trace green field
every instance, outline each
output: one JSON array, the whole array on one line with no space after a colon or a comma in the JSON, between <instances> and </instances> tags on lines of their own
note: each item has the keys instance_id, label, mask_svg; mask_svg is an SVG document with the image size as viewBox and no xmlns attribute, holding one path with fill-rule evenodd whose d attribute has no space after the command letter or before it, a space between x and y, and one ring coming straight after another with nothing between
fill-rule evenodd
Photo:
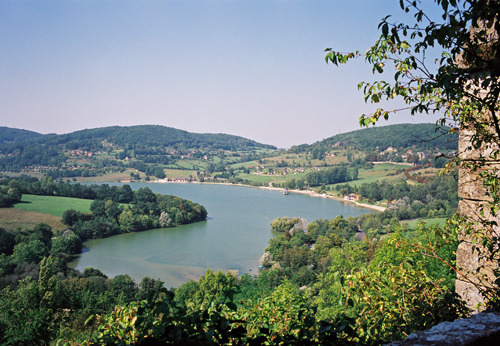
<instances>
[{"instance_id":1,"label":"green field","mask_svg":"<svg viewBox=\"0 0 500 346\"><path fill-rule=\"evenodd\" d=\"M248 174L242 173L237 176L245 180L247 180L254 183L265 183L266 185L270 182L274 182L281 181L285 180L281 177L280 177L264 174Z\"/></svg>"},{"instance_id":2,"label":"green field","mask_svg":"<svg viewBox=\"0 0 500 346\"><path fill-rule=\"evenodd\" d=\"M397 171L403 169L407 168L407 166L387 163L388 164L380 164L374 165L373 169L360 169L359 172L358 179L355 181L349 182L349 184L354 185L360 185L364 183L370 183L378 181L386 180L391 181L397 180L406 179L403 174L396 174Z\"/></svg>"},{"instance_id":3,"label":"green field","mask_svg":"<svg viewBox=\"0 0 500 346\"><path fill-rule=\"evenodd\" d=\"M427 219L411 220L406 222L409 229L416 229L420 221L423 221L427 223L427 225L435 225L441 227L445 225L447 218L435 218L431 219Z\"/></svg>"},{"instance_id":4,"label":"green field","mask_svg":"<svg viewBox=\"0 0 500 346\"><path fill-rule=\"evenodd\" d=\"M90 211L90 207L92 200L74 198L64 197L48 196L28 195L24 194L22 197L22 202L15 205L15 208L27 211L36 212L57 216L62 217L63 212L69 209L73 209L78 211L85 212Z\"/></svg>"},{"instance_id":5,"label":"green field","mask_svg":"<svg viewBox=\"0 0 500 346\"><path fill-rule=\"evenodd\" d=\"M182 169L186 169L193 170L195 166L196 161L192 160L193 161L188 161L182 160L184 161L178 161L176 162L176 166Z\"/></svg>"},{"instance_id":6,"label":"green field","mask_svg":"<svg viewBox=\"0 0 500 346\"><path fill-rule=\"evenodd\" d=\"M238 169L242 167L247 168L252 166L255 167L259 166L259 163L256 161L246 161L248 162L239 163L235 163L230 165L230 167L234 169Z\"/></svg>"},{"instance_id":7,"label":"green field","mask_svg":"<svg viewBox=\"0 0 500 346\"><path fill-rule=\"evenodd\" d=\"M300 179L306 176L307 173L299 173L283 175L273 175L263 174L248 174L242 173L237 176L250 182L265 183L273 182L282 183L290 181L292 179Z\"/></svg>"}]
</instances>

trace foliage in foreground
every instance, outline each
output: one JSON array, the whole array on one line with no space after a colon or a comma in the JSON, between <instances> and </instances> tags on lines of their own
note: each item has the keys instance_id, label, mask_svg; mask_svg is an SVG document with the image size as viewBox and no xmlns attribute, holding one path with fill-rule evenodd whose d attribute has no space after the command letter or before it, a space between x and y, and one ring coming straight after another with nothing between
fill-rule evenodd
<instances>
[{"instance_id":1,"label":"foliage in foreground","mask_svg":"<svg viewBox=\"0 0 500 346\"><path fill-rule=\"evenodd\" d=\"M452 320L467 313L453 292L454 274L445 263L453 264L453 251L457 241L454 233L421 224L419 230L395 235L375 248L355 246L352 242L330 249L337 259L308 287L301 287L286 277L275 280L276 271L266 270L255 277L246 276L238 278L210 270L196 282L191 281L172 291L157 287L147 299L118 306L110 313L96 316L88 323L97 322L97 329L84 341L88 344L118 343L143 345L156 343L169 344L285 344L289 343L312 344L376 344L404 338L412 332L427 328L443 320Z\"/></svg>"},{"instance_id":2,"label":"foliage in foreground","mask_svg":"<svg viewBox=\"0 0 500 346\"><path fill-rule=\"evenodd\" d=\"M91 267L79 274L67 268L58 248L57 238L51 239L50 229L42 225L30 232L13 237L9 232L1 231L2 239L11 244L3 249L0 259L3 287L0 291L0 342L6 344L45 343L58 339L62 343L100 344L105 343L146 344L155 342L179 344L205 343L209 344L348 343L374 344L403 338L410 333L444 320L452 320L464 311L453 293L454 274L446 264L453 266L456 235L452 232L421 224L416 232L404 230L374 243L374 237L361 241L354 239L349 228L352 221L339 217L332 220L316 220L308 231L284 232L276 244L270 243L271 253L280 265L260 272L258 276L245 275L241 277L209 271L197 281L190 281L174 290L166 290L159 281L144 277L139 286L127 275L119 275L111 279ZM308 266L312 276L303 275ZM307 238L310 245L302 243ZM326 242L330 237L336 241Z\"/></svg>"}]
</instances>

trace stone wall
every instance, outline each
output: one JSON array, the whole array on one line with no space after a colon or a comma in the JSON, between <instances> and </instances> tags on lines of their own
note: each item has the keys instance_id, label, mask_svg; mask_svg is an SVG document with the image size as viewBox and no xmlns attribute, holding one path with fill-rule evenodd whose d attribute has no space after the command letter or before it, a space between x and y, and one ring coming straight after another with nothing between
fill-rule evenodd
<instances>
[{"instance_id":1,"label":"stone wall","mask_svg":"<svg viewBox=\"0 0 500 346\"><path fill-rule=\"evenodd\" d=\"M417 345L472 345L500 345L500 313L479 313L467 319L460 319L453 322L443 322L428 330L417 333L410 334L404 341L394 342L388 345L394 346Z\"/></svg>"},{"instance_id":2,"label":"stone wall","mask_svg":"<svg viewBox=\"0 0 500 346\"><path fill-rule=\"evenodd\" d=\"M498 145L494 142L476 149L472 144L474 135L478 135L470 128L461 128L459 142L459 155L461 162L458 193L461 200L459 204L459 214L467 219L471 224L468 229L464 226L459 236L460 243L457 250L457 268L459 272L456 282L456 292L466 301L468 306L476 311L480 310L478 303L484 306L485 300L481 293L482 290L491 287L495 279L494 271L498 266L498 260L488 260L489 252L480 245L481 237L487 237L500 236L500 226L491 226L490 221L496 221L500 225L499 214L492 216L487 206L492 202L492 198L486 193L480 174L485 171L500 172L500 161L491 154L498 149ZM486 125L491 123L487 117L483 121ZM486 130L491 131L495 130L486 126Z\"/></svg>"},{"instance_id":3,"label":"stone wall","mask_svg":"<svg viewBox=\"0 0 500 346\"><path fill-rule=\"evenodd\" d=\"M489 24L483 20L478 20L477 25L470 28L469 33L472 40L477 46L474 54L479 54L479 58L469 60L471 53L464 52L458 57L457 62L459 66L470 73L470 85L467 91L476 98L483 107L481 112L460 115L459 157L461 161L459 173L459 185L458 192L461 199L458 210L459 214L473 225L463 225L459 237L460 243L457 250L457 268L459 272L456 283L456 292L467 302L468 306L474 309L480 304L484 306L485 298L480 292L492 286L495 279L494 270L498 268L498 258L490 260L488 251L480 245L481 239L500 236L500 227L492 225L491 222L497 222L500 226L500 212L493 216L488 207L493 200L484 188L481 173L486 172L495 173L500 179L500 154L497 159L494 154L499 152L499 133L495 130L492 113L484 110L491 104L491 99L498 103L498 95L492 92L491 86L496 83L483 85L483 81L487 80L491 76L492 66L497 65L500 34L497 30L498 16ZM487 145L476 140L481 138Z\"/></svg>"}]
</instances>

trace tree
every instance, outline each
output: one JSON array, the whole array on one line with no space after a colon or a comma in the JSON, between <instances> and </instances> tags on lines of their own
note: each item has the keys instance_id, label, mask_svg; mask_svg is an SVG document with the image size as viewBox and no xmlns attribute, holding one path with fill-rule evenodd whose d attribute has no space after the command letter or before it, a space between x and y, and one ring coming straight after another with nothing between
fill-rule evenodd
<instances>
[{"instance_id":1,"label":"tree","mask_svg":"<svg viewBox=\"0 0 500 346\"><path fill-rule=\"evenodd\" d=\"M106 200L104 204L106 216L111 219L117 220L118 216L120 215L123 210L119 204L111 200Z\"/></svg>"},{"instance_id":2,"label":"tree","mask_svg":"<svg viewBox=\"0 0 500 346\"><path fill-rule=\"evenodd\" d=\"M103 200L107 198L111 197L111 190L109 185L107 184L102 184L101 186L100 184L97 190L97 199Z\"/></svg>"},{"instance_id":3,"label":"tree","mask_svg":"<svg viewBox=\"0 0 500 346\"><path fill-rule=\"evenodd\" d=\"M153 175L158 178L160 179L164 179L166 176L164 172L163 168L159 167L155 167L153 171Z\"/></svg>"},{"instance_id":4,"label":"tree","mask_svg":"<svg viewBox=\"0 0 500 346\"><path fill-rule=\"evenodd\" d=\"M224 274L219 271L215 273L207 268L205 275L202 275L197 282L191 281L183 285L176 290L176 295L175 299L191 311L195 311L207 309L212 305L217 304L221 304L228 301L232 301L232 298L235 293L236 277L229 273Z\"/></svg>"},{"instance_id":5,"label":"tree","mask_svg":"<svg viewBox=\"0 0 500 346\"><path fill-rule=\"evenodd\" d=\"M65 225L69 226L73 226L79 219L79 212L73 209L69 209L69 210L64 211L62 217L62 221Z\"/></svg>"},{"instance_id":6,"label":"tree","mask_svg":"<svg viewBox=\"0 0 500 346\"><path fill-rule=\"evenodd\" d=\"M15 244L15 236L11 233L2 228L0 228L0 254L2 254L11 255L13 251Z\"/></svg>"},{"instance_id":7,"label":"tree","mask_svg":"<svg viewBox=\"0 0 500 346\"><path fill-rule=\"evenodd\" d=\"M134 201L135 199L135 203L156 203L157 199L155 194L153 193L151 189L150 189L146 187L145 188L141 188L136 191Z\"/></svg>"},{"instance_id":8,"label":"tree","mask_svg":"<svg viewBox=\"0 0 500 346\"><path fill-rule=\"evenodd\" d=\"M22 194L18 188L13 188L6 186L0 186L0 208L3 208L10 207L14 204L20 202L22 197Z\"/></svg>"},{"instance_id":9,"label":"tree","mask_svg":"<svg viewBox=\"0 0 500 346\"><path fill-rule=\"evenodd\" d=\"M498 119L498 105L500 90L500 70L498 66L500 55L498 36L500 24L496 17L500 10L500 2L496 0L448 1L444 0L434 0L442 9L442 24L431 20L419 7L416 1L400 0L400 6L406 12L414 11L415 23L389 23L390 16L385 17L379 25L382 35L366 53L365 60L373 66L373 72L382 74L387 64L392 63L396 71L393 82L377 81L372 83L362 82L357 87L364 90L366 102L377 103L384 99L388 100L402 98L413 113L443 112L442 125L448 120L457 121L461 124L480 125L482 119L477 119L478 111L487 110L491 112L494 125L494 133L490 133L490 140L500 138L500 129ZM360 52L339 53L328 47L325 60L336 65L345 63L351 59L361 56ZM363 114L360 118L360 124L364 126L376 123L380 117L388 119L390 113L399 111L379 108L371 115ZM429 67L424 57L436 46L442 48L441 56L434 68ZM487 73L479 75L473 74L480 70Z\"/></svg>"},{"instance_id":10,"label":"tree","mask_svg":"<svg viewBox=\"0 0 500 346\"><path fill-rule=\"evenodd\" d=\"M86 278L95 277L102 277L107 279L107 276L97 269L92 267L86 267L83 272L82 275L82 277Z\"/></svg>"},{"instance_id":11,"label":"tree","mask_svg":"<svg viewBox=\"0 0 500 346\"><path fill-rule=\"evenodd\" d=\"M72 230L67 230L59 237L54 238L52 244L52 249L51 251L52 255L60 254L71 255L76 254L81 252L82 246L82 241Z\"/></svg>"},{"instance_id":12,"label":"tree","mask_svg":"<svg viewBox=\"0 0 500 346\"><path fill-rule=\"evenodd\" d=\"M172 221L167 212L162 212L159 219L159 226L162 227L169 227L172 225Z\"/></svg>"},{"instance_id":13,"label":"tree","mask_svg":"<svg viewBox=\"0 0 500 346\"><path fill-rule=\"evenodd\" d=\"M130 186L131 185L123 185L122 187L118 189L118 194L119 192L118 198L118 202L123 203L129 203L133 201L134 195L134 194ZM137 173L136 178L137 179L139 179L139 175Z\"/></svg>"},{"instance_id":14,"label":"tree","mask_svg":"<svg viewBox=\"0 0 500 346\"><path fill-rule=\"evenodd\" d=\"M28 243L21 243L16 245L13 252L14 262L18 264L21 263L40 263L41 259L49 254L49 250L43 242L37 239L33 239Z\"/></svg>"},{"instance_id":15,"label":"tree","mask_svg":"<svg viewBox=\"0 0 500 346\"><path fill-rule=\"evenodd\" d=\"M30 235L30 241L36 239L42 241L46 247L50 248L53 235L52 229L49 225L42 223L38 224L38 226L37 224Z\"/></svg>"},{"instance_id":16,"label":"tree","mask_svg":"<svg viewBox=\"0 0 500 346\"><path fill-rule=\"evenodd\" d=\"M158 298L160 292L163 286L163 281L153 279L148 277L144 277L139 284L140 288L136 296L136 300L146 300L153 301Z\"/></svg>"},{"instance_id":17,"label":"tree","mask_svg":"<svg viewBox=\"0 0 500 346\"><path fill-rule=\"evenodd\" d=\"M105 201L96 199L91 203L90 210L95 216L100 217L105 216L106 213L105 208Z\"/></svg>"},{"instance_id":18,"label":"tree","mask_svg":"<svg viewBox=\"0 0 500 346\"><path fill-rule=\"evenodd\" d=\"M44 176L41 180L40 185L41 183L41 188L44 194L47 195L52 195L54 194L56 190L56 186L53 180L50 176Z\"/></svg>"},{"instance_id":19,"label":"tree","mask_svg":"<svg viewBox=\"0 0 500 346\"><path fill-rule=\"evenodd\" d=\"M286 279L280 286L276 288L270 296L259 299L257 306L250 311L247 320L247 329L250 337L261 337L256 342L263 344L308 344L313 337L318 335L319 324L314 318L314 311L305 294L299 291L289 280ZM290 338L293 334L294 338Z\"/></svg>"},{"instance_id":20,"label":"tree","mask_svg":"<svg viewBox=\"0 0 500 346\"><path fill-rule=\"evenodd\" d=\"M119 215L118 220L120 227L121 231L126 232L130 232L138 230L138 222L137 218L130 209L126 209Z\"/></svg>"},{"instance_id":21,"label":"tree","mask_svg":"<svg viewBox=\"0 0 500 346\"><path fill-rule=\"evenodd\" d=\"M17 289L13 289L9 287L0 292L0 326L2 326L2 333L0 333L0 342L11 344L28 344L37 341L40 343L48 343L51 338L51 334L50 327L52 318L50 309L40 306L40 298L41 294L37 281L29 276L19 282Z\"/></svg>"},{"instance_id":22,"label":"tree","mask_svg":"<svg viewBox=\"0 0 500 346\"><path fill-rule=\"evenodd\" d=\"M135 283L128 274L118 275L113 278L112 283L112 289L114 293L115 293L121 303L131 302L137 293L137 288Z\"/></svg>"},{"instance_id":23,"label":"tree","mask_svg":"<svg viewBox=\"0 0 500 346\"><path fill-rule=\"evenodd\" d=\"M461 202L459 222L463 240L459 247L457 262L468 271L459 276L468 287L463 286L457 291L474 306L477 293L482 294L490 304L500 305L498 297L498 260L499 253L497 227L500 220L498 214L500 203L500 181L497 161L500 155L500 18L500 0L434 0L442 14L439 22L427 15L420 7L421 3L416 1L400 0L400 6L405 12L414 14L414 21L405 23L390 23L390 16L385 17L378 26L382 34L372 47L367 50L365 60L372 65L374 74L382 74L388 66L394 66L395 72L392 81L382 80L369 83L363 82L357 86L364 91L366 101L373 103L400 98L404 101L412 113L437 113L443 115L437 125L452 125L451 131L460 131L460 154L457 161L461 171L461 197L466 199ZM341 53L328 48L325 60L336 65L345 63L351 59L361 56L360 52ZM374 124L381 118L388 119L390 114L399 111L378 108L372 114L360 116L360 125L365 126ZM470 261L460 259L475 253L478 267L470 268ZM436 50L441 51L433 66L429 65L425 57L432 56Z\"/></svg>"}]
</instances>

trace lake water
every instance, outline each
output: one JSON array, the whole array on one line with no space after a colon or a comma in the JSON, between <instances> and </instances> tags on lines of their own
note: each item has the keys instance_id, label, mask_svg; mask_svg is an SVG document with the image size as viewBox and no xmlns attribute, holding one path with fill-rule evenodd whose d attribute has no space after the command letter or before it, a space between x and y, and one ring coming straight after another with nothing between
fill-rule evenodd
<instances>
[{"instance_id":1,"label":"lake water","mask_svg":"<svg viewBox=\"0 0 500 346\"><path fill-rule=\"evenodd\" d=\"M291 193L285 196L281 192L261 189L237 186L205 184L181 184L131 183L131 187L135 190L142 187L148 187L155 192L174 195L191 200L205 206L208 212L207 221L172 228L125 234L86 242L84 251L71 265L82 272L85 267L96 267L108 276L128 273L137 283L145 276L162 280L167 287L176 287L190 279L197 279L209 268L213 270L237 270L240 274L257 272L260 258L269 240L273 235L270 229L270 222L279 217L304 217L308 222L321 218L333 218L338 215L353 216L374 212L373 211L330 199ZM112 183L108 185L121 185Z\"/></svg>"}]
</instances>

